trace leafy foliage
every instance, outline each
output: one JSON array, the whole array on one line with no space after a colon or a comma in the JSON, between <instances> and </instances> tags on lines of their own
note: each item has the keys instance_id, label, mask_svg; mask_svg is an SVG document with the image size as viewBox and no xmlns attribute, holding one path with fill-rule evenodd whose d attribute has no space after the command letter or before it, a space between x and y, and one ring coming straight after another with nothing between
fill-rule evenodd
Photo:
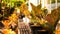
<instances>
[{"instance_id":1,"label":"leafy foliage","mask_svg":"<svg viewBox=\"0 0 60 34\"><path fill-rule=\"evenodd\" d=\"M8 16L10 16L13 12L15 8L15 6L19 7L23 3L25 2L25 0L20 0L19 2L18 0L2 0L2 2L0 3L0 20L4 20L7 19ZM1 7L5 6L4 12L2 12L2 8ZM4 16L3 16L4 13ZM2 13L1 12L2 12Z\"/></svg>"},{"instance_id":2,"label":"leafy foliage","mask_svg":"<svg viewBox=\"0 0 60 34\"><path fill-rule=\"evenodd\" d=\"M21 13L25 14L24 15L28 17L29 15L30 17L30 12L29 12L27 4L23 3L22 3L20 7Z\"/></svg>"},{"instance_id":3,"label":"leafy foliage","mask_svg":"<svg viewBox=\"0 0 60 34\"><path fill-rule=\"evenodd\" d=\"M43 25L43 27L47 26L47 29L50 31L51 34L54 30L60 17L60 8L54 9L54 10L52 10L51 14L48 14L47 16L45 12L45 9L42 10L41 7L38 8L38 6L34 6L33 4L30 5L32 6L32 12L31 12L32 15L31 16L32 16L32 19L31 20L32 20L32 22L34 21L34 22L37 22L38 23L39 22L41 24L41 23L44 23L40 18L42 18L42 17L49 22L48 23L46 23L44 25L42 24ZM42 15L42 16L39 15ZM39 18L39 17L41 17ZM39 17L38 17L39 16Z\"/></svg>"},{"instance_id":4,"label":"leafy foliage","mask_svg":"<svg viewBox=\"0 0 60 34\"><path fill-rule=\"evenodd\" d=\"M32 9L32 13L31 11L32 16L36 19L37 16L40 16L41 12L41 5L35 6L31 3Z\"/></svg>"},{"instance_id":5,"label":"leafy foliage","mask_svg":"<svg viewBox=\"0 0 60 34\"><path fill-rule=\"evenodd\" d=\"M49 23L51 27L49 27L49 28L52 33L55 29L58 22L60 18L60 8L58 8L51 11L53 12L45 17L45 18Z\"/></svg>"},{"instance_id":6,"label":"leafy foliage","mask_svg":"<svg viewBox=\"0 0 60 34\"><path fill-rule=\"evenodd\" d=\"M25 2L27 1L25 0L18 0L20 1L16 0L2 0L2 1L7 3L7 6L13 7Z\"/></svg>"},{"instance_id":7,"label":"leafy foliage","mask_svg":"<svg viewBox=\"0 0 60 34\"><path fill-rule=\"evenodd\" d=\"M47 13L46 11L45 13L46 9L42 10L41 8L41 4L37 5L39 6L34 6L31 2L32 9L31 14L32 19L31 20L36 22L43 23L41 19L42 17L43 19L46 15Z\"/></svg>"}]
</instances>

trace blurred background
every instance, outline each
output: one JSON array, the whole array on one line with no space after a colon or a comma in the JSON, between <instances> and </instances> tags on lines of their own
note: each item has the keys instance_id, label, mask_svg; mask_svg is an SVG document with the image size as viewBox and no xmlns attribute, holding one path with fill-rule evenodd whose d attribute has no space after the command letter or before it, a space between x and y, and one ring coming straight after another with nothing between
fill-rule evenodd
<instances>
[{"instance_id":1,"label":"blurred background","mask_svg":"<svg viewBox=\"0 0 60 34\"><path fill-rule=\"evenodd\" d=\"M60 34L60 0L0 0L0 33L3 34L46 34L44 33L49 34Z\"/></svg>"}]
</instances>

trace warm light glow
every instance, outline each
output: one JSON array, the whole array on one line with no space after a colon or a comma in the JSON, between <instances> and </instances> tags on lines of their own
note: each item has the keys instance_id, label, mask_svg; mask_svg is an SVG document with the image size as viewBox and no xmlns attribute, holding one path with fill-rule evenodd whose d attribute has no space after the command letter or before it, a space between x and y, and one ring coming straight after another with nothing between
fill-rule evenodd
<instances>
[{"instance_id":1,"label":"warm light glow","mask_svg":"<svg viewBox=\"0 0 60 34\"><path fill-rule=\"evenodd\" d=\"M46 2L44 2L46 7L47 7L47 3L48 5L47 0L44 1Z\"/></svg>"},{"instance_id":2,"label":"warm light glow","mask_svg":"<svg viewBox=\"0 0 60 34\"><path fill-rule=\"evenodd\" d=\"M48 2L47 4L47 0L41 0L42 6L43 9L45 7L46 9Z\"/></svg>"},{"instance_id":3,"label":"warm light glow","mask_svg":"<svg viewBox=\"0 0 60 34\"><path fill-rule=\"evenodd\" d=\"M5 25L5 29L4 32L3 30L4 34L16 34L16 32L15 32L10 29L9 30L9 25L12 24L13 26L16 25L16 24L18 17L14 11L12 15L11 13L11 16L8 17L8 20L3 21L4 27Z\"/></svg>"},{"instance_id":4,"label":"warm light glow","mask_svg":"<svg viewBox=\"0 0 60 34\"><path fill-rule=\"evenodd\" d=\"M42 6L43 9L44 7L44 0L41 0Z\"/></svg>"},{"instance_id":5,"label":"warm light glow","mask_svg":"<svg viewBox=\"0 0 60 34\"><path fill-rule=\"evenodd\" d=\"M8 20L6 20L2 21L6 29L8 29L10 24L11 24L15 25L17 21L18 17L14 11L12 15L11 13L11 16L8 17Z\"/></svg>"},{"instance_id":6,"label":"warm light glow","mask_svg":"<svg viewBox=\"0 0 60 34\"><path fill-rule=\"evenodd\" d=\"M4 29L3 32L5 34L17 34L15 32L10 29Z\"/></svg>"},{"instance_id":7,"label":"warm light glow","mask_svg":"<svg viewBox=\"0 0 60 34\"><path fill-rule=\"evenodd\" d=\"M20 9L17 9L17 13L20 14Z\"/></svg>"}]
</instances>

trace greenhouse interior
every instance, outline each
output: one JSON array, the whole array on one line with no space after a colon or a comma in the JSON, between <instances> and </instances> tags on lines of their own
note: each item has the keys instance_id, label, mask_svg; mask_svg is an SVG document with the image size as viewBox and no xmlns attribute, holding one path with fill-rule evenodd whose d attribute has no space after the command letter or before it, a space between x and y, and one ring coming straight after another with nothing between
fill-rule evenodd
<instances>
[{"instance_id":1,"label":"greenhouse interior","mask_svg":"<svg viewBox=\"0 0 60 34\"><path fill-rule=\"evenodd\" d=\"M60 0L0 0L0 34L60 34Z\"/></svg>"}]
</instances>

